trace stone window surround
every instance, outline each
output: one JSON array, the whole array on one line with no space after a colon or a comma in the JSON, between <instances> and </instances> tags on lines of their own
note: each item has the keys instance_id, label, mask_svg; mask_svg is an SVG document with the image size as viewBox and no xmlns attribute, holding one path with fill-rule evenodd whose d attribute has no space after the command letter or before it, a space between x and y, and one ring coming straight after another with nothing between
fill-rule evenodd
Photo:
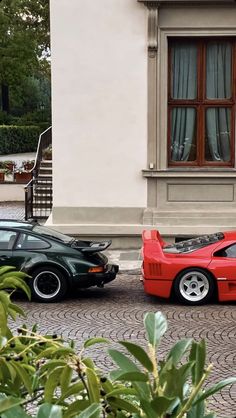
<instances>
[{"instance_id":1,"label":"stone window surround","mask_svg":"<svg viewBox=\"0 0 236 418\"><path fill-rule=\"evenodd\" d=\"M148 139L147 168L142 170L144 177L171 177L174 173L180 176L209 176L213 177L224 176L236 176L236 167L230 168L220 167L214 168L198 167L194 168L184 167L168 167L167 160L167 139L168 87L167 77L168 71L168 37L175 37L197 36L206 37L229 37L236 36L235 28L212 28L188 29L174 28L170 29L166 28L160 28L158 24L158 17L160 6L171 7L181 5L185 5L189 6L189 0L161 0L157 1L147 0L137 0L148 8L148 43L147 47L148 51ZM191 6L218 5L231 6L236 4L236 0L191 0ZM165 56L162 55L162 59L158 61L158 51L166 51ZM160 91L158 91L158 86L161 86ZM159 113L157 115L157 109L159 109ZM158 105L162 102L162 106Z\"/></svg>"}]
</instances>

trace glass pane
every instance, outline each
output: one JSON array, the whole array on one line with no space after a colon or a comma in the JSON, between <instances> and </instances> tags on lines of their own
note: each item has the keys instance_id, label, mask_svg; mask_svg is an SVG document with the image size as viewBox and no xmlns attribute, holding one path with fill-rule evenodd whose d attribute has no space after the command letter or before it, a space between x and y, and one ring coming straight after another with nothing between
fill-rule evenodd
<instances>
[{"instance_id":1,"label":"glass pane","mask_svg":"<svg viewBox=\"0 0 236 418\"><path fill-rule=\"evenodd\" d=\"M197 46L193 43L186 42L182 41L174 42L171 48L172 75L172 81L171 92L172 98L177 99L195 99L197 95Z\"/></svg>"},{"instance_id":2,"label":"glass pane","mask_svg":"<svg viewBox=\"0 0 236 418\"><path fill-rule=\"evenodd\" d=\"M196 161L196 110L193 108L187 108L179 107L177 108L173 108L171 118L171 161Z\"/></svg>"},{"instance_id":3,"label":"glass pane","mask_svg":"<svg viewBox=\"0 0 236 418\"><path fill-rule=\"evenodd\" d=\"M45 249L50 247L50 245L46 242L36 237L29 235L25 234L21 234L17 243L16 249L21 249L31 250L38 249Z\"/></svg>"},{"instance_id":4,"label":"glass pane","mask_svg":"<svg viewBox=\"0 0 236 418\"><path fill-rule=\"evenodd\" d=\"M211 42L207 45L206 60L206 92L207 98L211 99L230 98L232 95L231 87L232 83L231 71L232 49L230 42Z\"/></svg>"},{"instance_id":5,"label":"glass pane","mask_svg":"<svg viewBox=\"0 0 236 418\"><path fill-rule=\"evenodd\" d=\"M208 161L229 162L231 159L230 138L231 134L231 109L227 108L207 108L206 113L205 152L205 159Z\"/></svg>"},{"instance_id":6,"label":"glass pane","mask_svg":"<svg viewBox=\"0 0 236 418\"><path fill-rule=\"evenodd\" d=\"M16 238L16 232L12 231L7 231L1 230L0 233L0 249L3 250L12 249L14 243Z\"/></svg>"}]
</instances>

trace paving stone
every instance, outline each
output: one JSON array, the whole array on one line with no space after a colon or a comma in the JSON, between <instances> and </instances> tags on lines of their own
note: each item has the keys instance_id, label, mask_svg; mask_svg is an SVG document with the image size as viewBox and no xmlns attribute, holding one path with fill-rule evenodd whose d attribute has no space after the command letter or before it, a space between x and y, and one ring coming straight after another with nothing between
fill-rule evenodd
<instances>
[{"instance_id":1,"label":"paving stone","mask_svg":"<svg viewBox=\"0 0 236 418\"><path fill-rule=\"evenodd\" d=\"M121 339L131 340L145 347L146 343L143 325L143 315L149 311L162 311L168 319L168 330L159 348L159 359L163 358L178 339L192 337L198 341L205 337L207 344L208 362L213 363L214 367L208 381L214 383L228 377L236 376L236 316L235 303L227 304L212 304L200 307L187 307L145 295L139 276L120 274L115 280L102 289L92 288L74 294L64 301L56 304L46 304L29 303L22 299L18 300L20 304L28 313L28 326L38 322L40 333L59 333L65 338L75 339L78 350L84 340L93 336L102 336L110 339L114 342ZM236 418L236 385L226 388L212 397L208 406L217 413L217 418ZM94 346L88 352L94 359L97 365L103 370L107 370L112 364L111 360L107 354L105 347Z\"/></svg>"},{"instance_id":2,"label":"paving stone","mask_svg":"<svg viewBox=\"0 0 236 418\"><path fill-rule=\"evenodd\" d=\"M25 214L24 210L24 202L0 202L0 219L20 219L20 220L24 219Z\"/></svg>"}]
</instances>

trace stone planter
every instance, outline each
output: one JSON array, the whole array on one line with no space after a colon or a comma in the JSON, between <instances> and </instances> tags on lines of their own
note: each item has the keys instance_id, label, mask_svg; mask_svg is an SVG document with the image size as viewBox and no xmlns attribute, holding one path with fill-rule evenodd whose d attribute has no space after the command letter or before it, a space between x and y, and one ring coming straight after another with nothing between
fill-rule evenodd
<instances>
[{"instance_id":1,"label":"stone planter","mask_svg":"<svg viewBox=\"0 0 236 418\"><path fill-rule=\"evenodd\" d=\"M4 172L0 172L0 182L4 182L5 173Z\"/></svg>"},{"instance_id":2,"label":"stone planter","mask_svg":"<svg viewBox=\"0 0 236 418\"><path fill-rule=\"evenodd\" d=\"M15 182L20 183L27 183L31 180L32 176L31 173L27 172L16 172L15 175Z\"/></svg>"},{"instance_id":3,"label":"stone planter","mask_svg":"<svg viewBox=\"0 0 236 418\"><path fill-rule=\"evenodd\" d=\"M14 180L14 176L13 172L5 172L4 175L4 181L7 182L13 182Z\"/></svg>"}]
</instances>

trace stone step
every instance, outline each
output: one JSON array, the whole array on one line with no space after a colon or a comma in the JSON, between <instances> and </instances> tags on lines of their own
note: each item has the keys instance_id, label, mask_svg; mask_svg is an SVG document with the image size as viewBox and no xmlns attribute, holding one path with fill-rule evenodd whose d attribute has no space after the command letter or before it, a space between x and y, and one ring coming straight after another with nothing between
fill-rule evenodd
<instances>
[{"instance_id":1,"label":"stone step","mask_svg":"<svg viewBox=\"0 0 236 418\"><path fill-rule=\"evenodd\" d=\"M41 160L41 161L40 165L43 166L52 167L52 160Z\"/></svg>"},{"instance_id":2,"label":"stone step","mask_svg":"<svg viewBox=\"0 0 236 418\"><path fill-rule=\"evenodd\" d=\"M52 177L52 169L45 167L40 167L39 172L39 176L45 176L45 175L49 177Z\"/></svg>"},{"instance_id":3,"label":"stone step","mask_svg":"<svg viewBox=\"0 0 236 418\"><path fill-rule=\"evenodd\" d=\"M37 186L34 191L35 195L52 195L52 187L49 187Z\"/></svg>"}]
</instances>

